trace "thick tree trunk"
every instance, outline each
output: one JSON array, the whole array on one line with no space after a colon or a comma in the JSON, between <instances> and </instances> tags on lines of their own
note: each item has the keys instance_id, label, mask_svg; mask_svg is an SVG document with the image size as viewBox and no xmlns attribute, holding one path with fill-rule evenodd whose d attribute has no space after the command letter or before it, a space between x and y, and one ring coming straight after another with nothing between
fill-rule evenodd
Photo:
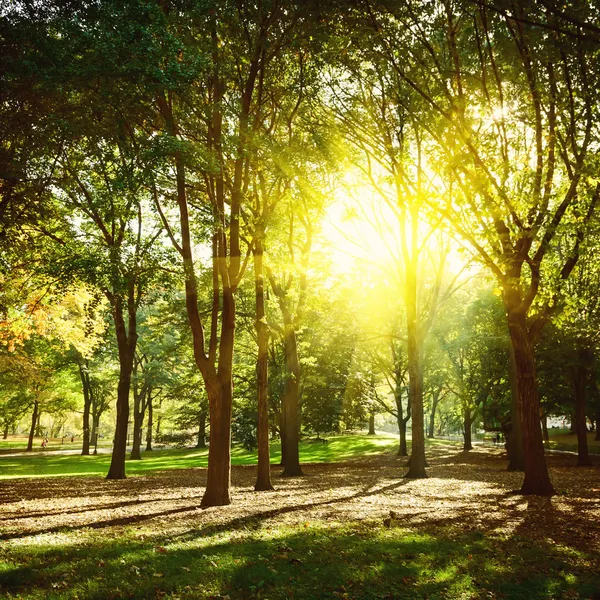
<instances>
[{"instance_id":1,"label":"thick tree trunk","mask_svg":"<svg viewBox=\"0 0 600 600\"><path fill-rule=\"evenodd\" d=\"M545 456L539 419L540 407L537 387L534 348L528 334L525 315L507 307L509 333L514 354L517 377L519 412L521 419L522 434L524 455L524 467L525 475L521 493L527 495L553 496L556 492L549 477Z\"/></svg>"},{"instance_id":2,"label":"thick tree trunk","mask_svg":"<svg viewBox=\"0 0 600 600\"><path fill-rule=\"evenodd\" d=\"M151 395L149 395L148 398L147 411L148 409L148 419L146 431L146 444L145 451L152 451L152 442L153 420L153 399Z\"/></svg>"},{"instance_id":3,"label":"thick tree trunk","mask_svg":"<svg viewBox=\"0 0 600 600\"><path fill-rule=\"evenodd\" d=\"M368 435L376 435L375 428L375 416L372 412L369 417L368 431Z\"/></svg>"},{"instance_id":4,"label":"thick tree trunk","mask_svg":"<svg viewBox=\"0 0 600 600\"><path fill-rule=\"evenodd\" d=\"M197 437L197 441L196 448L206 448L206 412L202 411L200 414L198 429Z\"/></svg>"},{"instance_id":5,"label":"thick tree trunk","mask_svg":"<svg viewBox=\"0 0 600 600\"><path fill-rule=\"evenodd\" d=\"M412 423L411 432L412 436L411 455L409 462L409 470L405 477L414 479L427 477L425 469L426 464L425 453L424 415L423 402L423 376L421 360L421 346L419 337L417 315L417 294L416 265L412 265L408 270L406 278L407 286L406 299L407 321L407 350L409 381L409 393Z\"/></svg>"},{"instance_id":6,"label":"thick tree trunk","mask_svg":"<svg viewBox=\"0 0 600 600\"><path fill-rule=\"evenodd\" d=\"M90 412L92 401L89 374L87 371L88 366L86 361L86 365L79 364L80 377L82 382L83 393L84 399L83 416L82 449L81 455L90 455Z\"/></svg>"},{"instance_id":7,"label":"thick tree trunk","mask_svg":"<svg viewBox=\"0 0 600 600\"><path fill-rule=\"evenodd\" d=\"M398 418L399 436L399 447L398 451L397 456L402 457L408 456L407 447L406 435L408 418Z\"/></svg>"},{"instance_id":8,"label":"thick tree trunk","mask_svg":"<svg viewBox=\"0 0 600 600\"><path fill-rule=\"evenodd\" d=\"M580 349L578 352L579 363L576 369L574 384L575 398L575 427L578 443L578 455L577 466L587 466L591 465L588 451L586 417L586 391L588 376L588 372L586 364L587 358L585 349Z\"/></svg>"},{"instance_id":9,"label":"thick tree trunk","mask_svg":"<svg viewBox=\"0 0 600 600\"><path fill-rule=\"evenodd\" d=\"M205 377L205 383L209 400L210 422L207 485L201 502L201 506L219 506L231 504L230 490L231 474L231 426L233 385L232 372L235 326L235 300L232 288L224 288L219 356L219 365L216 377Z\"/></svg>"},{"instance_id":10,"label":"thick tree trunk","mask_svg":"<svg viewBox=\"0 0 600 600\"><path fill-rule=\"evenodd\" d=\"M464 412L464 420L463 424L464 428L463 439L464 437L463 451L469 451L473 449L472 442L472 413L470 408L466 408Z\"/></svg>"},{"instance_id":11,"label":"thick tree trunk","mask_svg":"<svg viewBox=\"0 0 600 600\"><path fill-rule=\"evenodd\" d=\"M284 341L287 376L284 393L283 404L285 435L284 441L285 445L285 463L282 475L288 477L303 475L299 458L299 431L298 414L300 367L297 348L296 332L290 320L286 318Z\"/></svg>"},{"instance_id":12,"label":"thick tree trunk","mask_svg":"<svg viewBox=\"0 0 600 600\"><path fill-rule=\"evenodd\" d=\"M7 423L5 423L3 430L3 438L5 441L8 437L9 431L9 424Z\"/></svg>"},{"instance_id":13,"label":"thick tree trunk","mask_svg":"<svg viewBox=\"0 0 600 600\"><path fill-rule=\"evenodd\" d=\"M117 394L115 435L110 467L106 479L126 479L125 466L129 413L129 396L130 392L134 357L137 340L135 317L135 311L130 305L128 322L129 327L127 332L123 315L123 302L121 296L113 296L113 317L115 325L118 349L120 370Z\"/></svg>"},{"instance_id":14,"label":"thick tree trunk","mask_svg":"<svg viewBox=\"0 0 600 600\"><path fill-rule=\"evenodd\" d=\"M517 369L514 350L511 344L509 348L509 354L510 360L509 367L509 375L511 386L511 429L506 436L506 446L509 463L507 467L508 471L520 472L524 471L524 455L522 434L521 421L519 406L519 393Z\"/></svg>"},{"instance_id":15,"label":"thick tree trunk","mask_svg":"<svg viewBox=\"0 0 600 600\"><path fill-rule=\"evenodd\" d=\"M258 236L253 255L254 263L256 310L256 322L258 354L256 367L257 381L257 406L258 412L257 435L258 454L257 467L257 477L255 487L255 491L264 491L273 489L270 472L269 424L268 405L268 349L269 333L266 318L264 294L263 253L262 239Z\"/></svg>"},{"instance_id":16,"label":"thick tree trunk","mask_svg":"<svg viewBox=\"0 0 600 600\"><path fill-rule=\"evenodd\" d=\"M28 443L26 450L29 452L33 450L33 443L35 432L36 425L38 421L39 413L39 403L37 399L34 402L32 417L31 425L29 434Z\"/></svg>"}]
</instances>

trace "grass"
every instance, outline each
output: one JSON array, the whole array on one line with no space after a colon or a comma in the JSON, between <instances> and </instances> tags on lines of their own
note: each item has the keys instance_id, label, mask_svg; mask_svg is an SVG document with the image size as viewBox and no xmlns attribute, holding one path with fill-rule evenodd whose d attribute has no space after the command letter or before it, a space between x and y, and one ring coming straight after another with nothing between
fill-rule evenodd
<instances>
[{"instance_id":1,"label":"grass","mask_svg":"<svg viewBox=\"0 0 600 600\"><path fill-rule=\"evenodd\" d=\"M305 478L274 478L275 492L253 493L254 469L233 468L233 505L202 510L198 506L204 483L205 471L162 470L151 477L134 477L118 482L81 477L68 480L15 478L0 485L0 598L94 600L120 598L211 599L293 600L474 599L600 599L600 562L596 532L598 467L568 469L565 456L551 455L551 465L564 493L552 499L518 497L509 492L520 479L519 474L507 472L501 450L488 447L464 454L457 445L437 441L429 448L430 479L413 481L402 479L403 461L395 459L395 435L335 437L328 445L302 442L302 460L312 459ZM143 461L128 462L129 469L165 470L171 466L195 466L206 458L206 451L170 450L154 452ZM110 459L106 456L24 457L24 462L42 458L58 462L56 468ZM254 462L252 454L236 448L233 461L242 465ZM326 464L339 456L359 459L342 464ZM393 510L393 521L383 520Z\"/></svg>"},{"instance_id":2,"label":"grass","mask_svg":"<svg viewBox=\"0 0 600 600\"><path fill-rule=\"evenodd\" d=\"M7 440L0 439L0 455L3 452L21 452L26 450L28 443L28 436L24 435L11 435ZM82 444L82 439L76 436L72 443L69 436L65 436L63 443L63 438L49 438L46 450L81 450ZM33 446L33 451L44 451L41 447L43 437L34 437ZM109 440L101 439L98 444L99 447L109 447L111 443Z\"/></svg>"},{"instance_id":3,"label":"grass","mask_svg":"<svg viewBox=\"0 0 600 600\"><path fill-rule=\"evenodd\" d=\"M11 597L60 599L153 598L183 599L216 597L311 600L329 598L351 599L412 598L450 599L491 598L589 598L597 591L597 580L589 573L572 574L573 554L568 548L545 546L513 538L487 537L478 532L456 533L444 531L434 535L400 528L385 529L375 522L349 523L330 522L283 525L251 531L217 531L200 536L189 534L156 544L157 540L147 539L149 532L131 529L109 539L99 534L84 534L82 540L74 545L58 538L52 545L33 543L12 552L9 561L0 564L0 584Z\"/></svg>"},{"instance_id":4,"label":"grass","mask_svg":"<svg viewBox=\"0 0 600 600\"><path fill-rule=\"evenodd\" d=\"M564 430L559 433L551 434L548 446L549 448L557 450L563 450L577 452L578 448L577 436L568 430ZM591 454L600 454L600 440L595 440L596 432L594 431L587 434L588 452Z\"/></svg>"},{"instance_id":5,"label":"grass","mask_svg":"<svg viewBox=\"0 0 600 600\"><path fill-rule=\"evenodd\" d=\"M107 453L93 456L42 454L0 457L1 472L0 479L29 477L68 476L74 475L103 476L107 473L111 458ZM358 435L333 436L327 444L304 441L300 443L300 457L302 462L309 463L340 462L359 458L365 459L386 452L395 452L398 444L396 435L381 433L376 436ZM165 449L142 453L143 461L127 461L127 474L141 474L153 471L207 466L208 449ZM232 450L232 465L248 465L256 463L256 453L248 451L240 446L234 446ZM276 465L280 459L280 443L272 443L271 448L271 460Z\"/></svg>"}]
</instances>

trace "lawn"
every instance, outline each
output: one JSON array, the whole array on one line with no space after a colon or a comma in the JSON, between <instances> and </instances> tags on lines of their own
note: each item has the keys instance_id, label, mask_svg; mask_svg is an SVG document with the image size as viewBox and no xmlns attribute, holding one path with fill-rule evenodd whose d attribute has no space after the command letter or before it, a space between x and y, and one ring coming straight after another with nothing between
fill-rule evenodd
<instances>
[{"instance_id":1,"label":"lawn","mask_svg":"<svg viewBox=\"0 0 600 600\"><path fill-rule=\"evenodd\" d=\"M60 476L74 475L103 476L107 473L111 457L107 453L94 456L62 455L49 452L23 456L0 456L0 479L19 477ZM359 435L334 436L326 444L318 442L304 441L300 444L301 461L305 463L337 462L355 459L364 459L385 452L392 453L397 450L398 438L391 434L381 433L375 436ZM141 453L144 458L140 461L127 461L127 474L138 474L165 469L203 467L207 465L208 449L167 449ZM239 446L232 448L232 464L237 465L250 465L256 463L256 454ZM274 442L271 446L272 462L276 464L280 459L280 445Z\"/></svg>"},{"instance_id":2,"label":"lawn","mask_svg":"<svg viewBox=\"0 0 600 600\"><path fill-rule=\"evenodd\" d=\"M397 459L378 435L385 452L354 461L307 465L305 477L289 479L274 476L275 492L253 492L255 470L251 465L232 468L233 504L226 507L198 509L207 471L199 468L176 469L136 475L124 481L109 481L96 477L76 477L4 480L0 485L0 598L92 599L131 598L330 599L434 598L445 599L501 598L550 599L600 598L600 537L598 533L600 464L590 468L572 468L572 457L554 455L549 458L559 495L551 499L525 498L510 492L520 484L521 474L507 472L501 449L481 448L467 454L446 443L429 446L429 480L403 480L404 460ZM357 446L371 442L357 437ZM314 448L314 457L327 450Z\"/></svg>"},{"instance_id":3,"label":"lawn","mask_svg":"<svg viewBox=\"0 0 600 600\"><path fill-rule=\"evenodd\" d=\"M577 452L578 446L577 438L576 434L571 433L567 430L560 433L550 434L550 441L548 447L552 449L565 450L575 452ZM590 454L600 454L600 440L596 440L596 431L587 433L588 450Z\"/></svg>"}]
</instances>

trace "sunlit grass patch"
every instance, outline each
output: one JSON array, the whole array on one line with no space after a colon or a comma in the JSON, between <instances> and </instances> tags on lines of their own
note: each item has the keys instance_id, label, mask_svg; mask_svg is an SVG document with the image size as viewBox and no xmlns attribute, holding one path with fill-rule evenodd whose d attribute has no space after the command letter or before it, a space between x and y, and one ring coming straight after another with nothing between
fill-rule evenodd
<instances>
[{"instance_id":1,"label":"sunlit grass patch","mask_svg":"<svg viewBox=\"0 0 600 600\"><path fill-rule=\"evenodd\" d=\"M52 477L77 475L88 476L103 476L107 473L110 463L110 456L103 454L95 456L37 454L22 456L0 456L0 479L31 477ZM326 444L305 440L300 443L300 458L303 463L337 462L372 457L382 453L393 453L397 448L397 435L381 433L376 436L356 435L332 436ZM126 470L129 475L142 474L154 471L182 468L207 467L208 449L187 449L165 449L142 453L143 460L134 461L128 460ZM235 445L232 449L232 465L249 465L256 464L256 453ZM273 442L271 446L271 459L273 464L277 464L282 456L279 442Z\"/></svg>"},{"instance_id":2,"label":"sunlit grass patch","mask_svg":"<svg viewBox=\"0 0 600 600\"><path fill-rule=\"evenodd\" d=\"M537 547L534 553L522 552L513 539L503 541L478 535L425 534L401 528L384 529L378 521L340 523L317 522L263 527L253 531L229 530L207 535L155 536L151 528L129 528L112 537L93 530L54 545L46 538L36 546L3 548L12 558L0 563L0 584L8 593L25 598L78 598L82 599L119 598L207 598L212 595L228 595L232 598L293 598L301 600L332 598L470 598L477 597L538 598L557 597L571 589L582 594L591 593L598 581L589 570L580 569L577 576L570 571L568 557L548 547ZM554 561L543 577L532 567L543 564L552 553ZM495 555L493 548L502 545L504 552Z\"/></svg>"}]
</instances>

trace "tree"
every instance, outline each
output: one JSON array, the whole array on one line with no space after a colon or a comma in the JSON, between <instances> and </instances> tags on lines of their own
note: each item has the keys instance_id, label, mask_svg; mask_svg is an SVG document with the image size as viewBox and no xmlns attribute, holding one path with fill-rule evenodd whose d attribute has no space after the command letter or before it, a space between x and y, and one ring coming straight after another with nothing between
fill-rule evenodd
<instances>
[{"instance_id":1,"label":"tree","mask_svg":"<svg viewBox=\"0 0 600 600\"><path fill-rule=\"evenodd\" d=\"M437 144L437 153L462 194L463 201L436 207L460 236L470 244L474 253L496 277L501 289L515 361L525 463L524 494L554 495L546 466L539 423L539 400L536 387L534 345L539 333L560 303L562 283L567 280L579 257L580 247L600 195L600 188L586 176L594 170L593 140L595 72L591 67L596 49L576 43L558 28L538 28L530 22L558 23L560 17L547 11L543 2L520 5L499 13L482 4L474 10L471 3L448 2L435 13L429 6L420 7L404 1L392 21L385 15L375 19L381 52L399 78L422 98L435 118L423 123ZM547 267L559 246L567 248L562 261Z\"/></svg>"}]
</instances>

